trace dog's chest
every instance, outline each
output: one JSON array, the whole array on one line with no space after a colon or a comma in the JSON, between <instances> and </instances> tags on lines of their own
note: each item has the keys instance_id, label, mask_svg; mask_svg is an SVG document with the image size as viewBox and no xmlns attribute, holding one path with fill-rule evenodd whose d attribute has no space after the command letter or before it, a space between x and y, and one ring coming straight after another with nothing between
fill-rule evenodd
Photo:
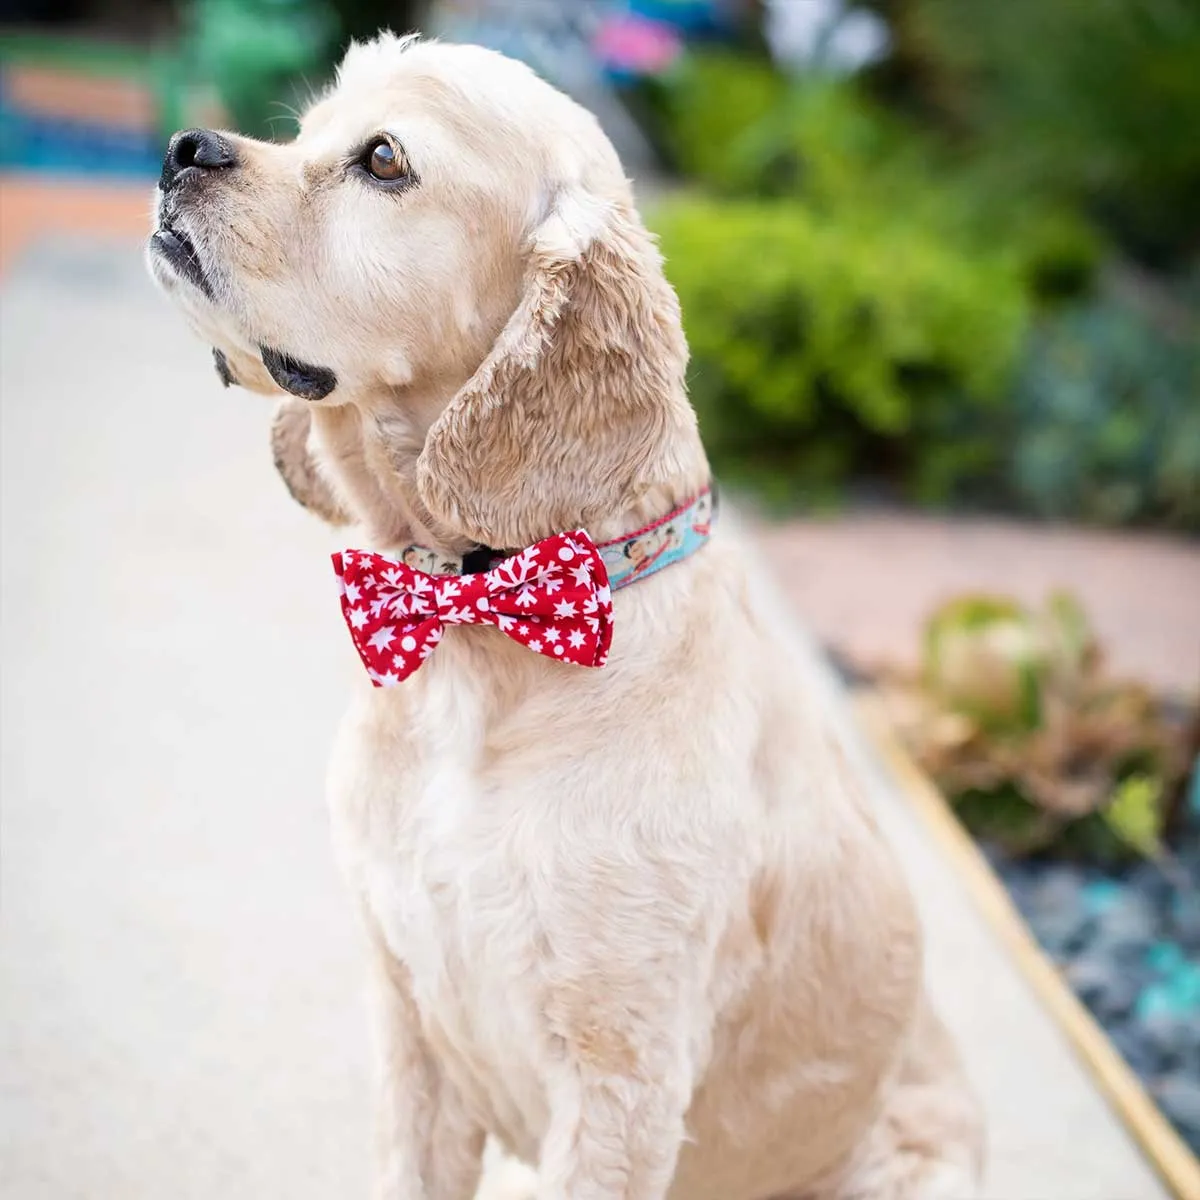
<instances>
[{"instance_id":1,"label":"dog's chest","mask_svg":"<svg viewBox=\"0 0 1200 1200\"><path fill-rule=\"evenodd\" d=\"M506 1135L515 1147L539 1138L544 1105L538 1060L537 983L534 956L538 924L530 870L522 844L537 796L495 788L466 763L473 729L462 729L460 738L443 725L447 737L432 739L404 782L402 808L394 838L372 838L359 847L360 886L392 953L407 966L425 1033L435 1057L488 1127Z\"/></svg>"}]
</instances>

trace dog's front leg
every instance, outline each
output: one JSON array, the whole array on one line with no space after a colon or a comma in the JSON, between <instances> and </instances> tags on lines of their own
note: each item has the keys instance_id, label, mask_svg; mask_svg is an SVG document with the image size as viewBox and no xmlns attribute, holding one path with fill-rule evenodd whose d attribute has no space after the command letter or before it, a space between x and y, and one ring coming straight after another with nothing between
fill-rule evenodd
<instances>
[{"instance_id":1,"label":"dog's front leg","mask_svg":"<svg viewBox=\"0 0 1200 1200\"><path fill-rule=\"evenodd\" d=\"M594 1029L584 1045L566 1046L566 1058L556 1070L551 1087L551 1124L542 1149L538 1200L663 1200L669 1190L684 1132L684 1118L691 1096L690 1076L672 1033L663 1033L655 1052L635 1051L633 1043L617 1030Z\"/></svg>"},{"instance_id":2,"label":"dog's front leg","mask_svg":"<svg viewBox=\"0 0 1200 1200\"><path fill-rule=\"evenodd\" d=\"M458 1093L443 1076L424 1039L406 968L392 956L380 935L373 934L372 976L380 1077L376 1102L377 1173L374 1200L471 1200L480 1180L485 1133L465 1112Z\"/></svg>"}]
</instances>

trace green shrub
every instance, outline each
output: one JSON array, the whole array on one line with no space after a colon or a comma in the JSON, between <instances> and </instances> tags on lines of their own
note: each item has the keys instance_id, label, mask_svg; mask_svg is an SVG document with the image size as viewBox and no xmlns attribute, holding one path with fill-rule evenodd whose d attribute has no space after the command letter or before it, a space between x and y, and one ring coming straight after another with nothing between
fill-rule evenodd
<instances>
[{"instance_id":1,"label":"green shrub","mask_svg":"<svg viewBox=\"0 0 1200 1200\"><path fill-rule=\"evenodd\" d=\"M1013 393L1008 479L1018 506L1051 518L1078 518L1108 524L1151 521L1200 531L1200 328L1184 317L1181 329L1172 332L1126 303L1109 300L1072 308L1040 323Z\"/></svg>"},{"instance_id":2,"label":"green shrub","mask_svg":"<svg viewBox=\"0 0 1200 1200\"><path fill-rule=\"evenodd\" d=\"M781 104L789 88L786 80L766 60L723 52L692 51L682 58L665 78L649 78L630 94L635 111L669 162L682 174L718 189L725 188L730 161L736 156L738 143Z\"/></svg>"},{"instance_id":3,"label":"green shrub","mask_svg":"<svg viewBox=\"0 0 1200 1200\"><path fill-rule=\"evenodd\" d=\"M885 218L869 212L817 213L791 202L723 202L688 199L667 204L652 216L667 262L667 273L679 292L692 353L691 386L711 454L724 473L752 477L773 493L823 496L855 476L885 473L929 499L951 491L961 472L974 474L990 465L996 450L986 437L957 445L951 462L938 443L947 424L964 408L989 410L1002 400L1026 326L1027 308L1017 263L1002 253L967 255L945 244L936 233L897 214Z\"/></svg>"},{"instance_id":4,"label":"green shrub","mask_svg":"<svg viewBox=\"0 0 1200 1200\"><path fill-rule=\"evenodd\" d=\"M924 167L928 148L915 130L895 120L860 93L851 82L817 74L789 80L764 60L724 51L689 52L666 78L649 85L655 90L656 134L680 172L722 195L750 197L794 196L818 207L861 199L867 179L882 190L909 182L898 177Z\"/></svg>"},{"instance_id":5,"label":"green shrub","mask_svg":"<svg viewBox=\"0 0 1200 1200\"><path fill-rule=\"evenodd\" d=\"M202 77L214 86L233 124L243 133L270 139L282 118L282 129L295 124L289 113L289 102L300 99L300 93L327 74L336 44L337 20L333 10L322 0L195 0L186 11L190 52Z\"/></svg>"},{"instance_id":6,"label":"green shrub","mask_svg":"<svg viewBox=\"0 0 1200 1200\"><path fill-rule=\"evenodd\" d=\"M1200 181L1200 0L867 0L891 17L902 69L892 73L908 81L926 113L933 113L948 130L967 137L974 153L991 157L1018 186L1082 202L1132 250L1165 266L1196 249L1196 205Z\"/></svg>"},{"instance_id":7,"label":"green shrub","mask_svg":"<svg viewBox=\"0 0 1200 1200\"><path fill-rule=\"evenodd\" d=\"M665 80L655 82L654 134L670 158L687 177L720 196L763 199L791 197L811 208L837 217L849 208L902 215L910 225L921 225L957 246L962 254L991 253L998 243L1008 247L1018 263L1033 297L1054 300L1081 295L1091 285L1104 249L1093 227L1076 212L1021 190L1008 177L970 169L914 126L882 108L851 81L817 74L786 80L762 60L710 50L687 55Z\"/></svg>"}]
</instances>

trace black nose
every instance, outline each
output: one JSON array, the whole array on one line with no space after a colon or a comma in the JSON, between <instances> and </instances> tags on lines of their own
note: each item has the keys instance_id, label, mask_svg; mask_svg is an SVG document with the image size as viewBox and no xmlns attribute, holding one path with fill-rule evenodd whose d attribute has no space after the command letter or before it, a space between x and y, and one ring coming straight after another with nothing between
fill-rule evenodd
<instances>
[{"instance_id":1,"label":"black nose","mask_svg":"<svg viewBox=\"0 0 1200 1200\"><path fill-rule=\"evenodd\" d=\"M221 135L211 130L195 129L176 133L171 139L164 159L159 187L165 192L177 184L184 173L191 167L202 171L224 169L236 166L238 161L233 145Z\"/></svg>"}]
</instances>

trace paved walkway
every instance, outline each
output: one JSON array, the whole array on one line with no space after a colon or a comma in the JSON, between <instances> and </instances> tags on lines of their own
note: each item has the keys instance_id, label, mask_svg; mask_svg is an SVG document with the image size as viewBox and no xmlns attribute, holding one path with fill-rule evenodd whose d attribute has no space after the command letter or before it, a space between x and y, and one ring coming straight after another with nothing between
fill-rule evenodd
<instances>
[{"instance_id":1,"label":"paved walkway","mask_svg":"<svg viewBox=\"0 0 1200 1200\"><path fill-rule=\"evenodd\" d=\"M0 1179L12 1200L233 1200L354 1198L367 1195L369 1060L356 933L327 849L321 779L328 746L355 666L331 607L325 555L331 537L292 503L270 467L265 404L216 384L207 355L147 284L134 246L57 237L22 255L4 281L0 307L0 466L3 561L0 1014ZM962 1043L992 1120L988 1200L1161 1200L1162 1191L940 859L858 744L886 826L908 867L928 925L933 990ZM840 695L798 632L800 657L837 720L846 722Z\"/></svg>"}]
</instances>

